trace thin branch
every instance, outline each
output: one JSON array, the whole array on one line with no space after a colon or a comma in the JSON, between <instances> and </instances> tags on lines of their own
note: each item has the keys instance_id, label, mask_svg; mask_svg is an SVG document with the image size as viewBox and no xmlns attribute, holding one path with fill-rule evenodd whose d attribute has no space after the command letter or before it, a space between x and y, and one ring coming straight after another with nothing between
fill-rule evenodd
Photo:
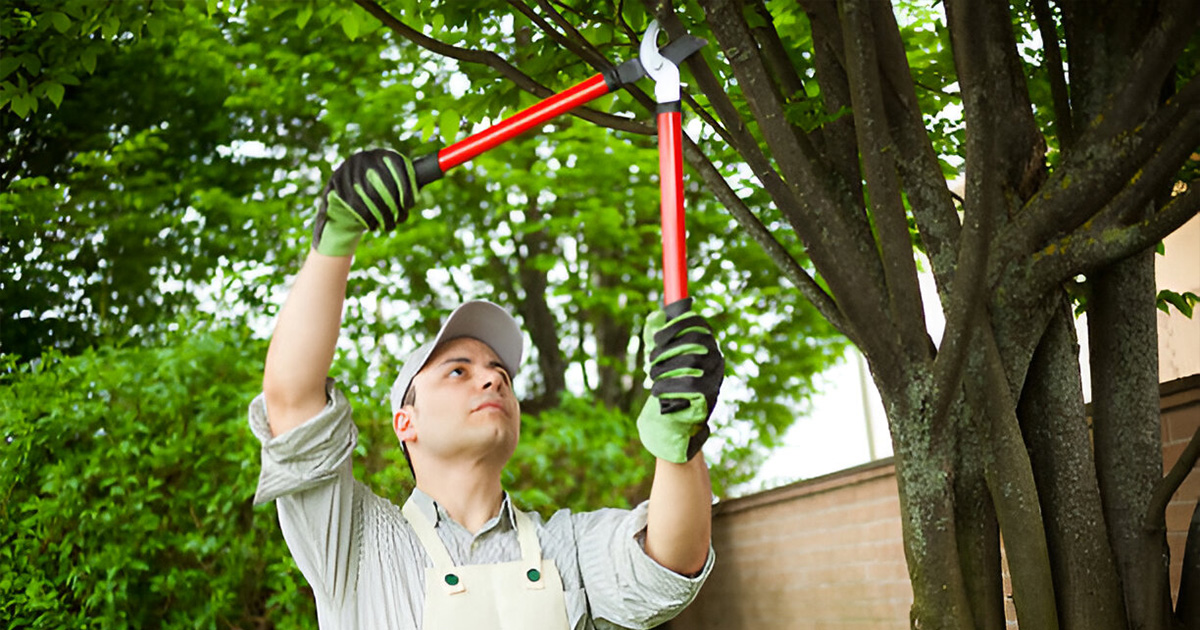
<instances>
[{"instance_id":1,"label":"thin branch","mask_svg":"<svg viewBox=\"0 0 1200 630\"><path fill-rule=\"evenodd\" d=\"M480 64L492 68L523 90L542 98L552 96L555 92L542 85L493 52L467 49L444 43L423 34L402 22L373 0L353 0L357 4L400 36L436 54L468 63ZM636 121L600 112L584 107L571 110L570 114L603 127L644 135L652 135L656 133L654 128Z\"/></svg>"},{"instance_id":2,"label":"thin branch","mask_svg":"<svg viewBox=\"0 0 1200 630\"><path fill-rule=\"evenodd\" d=\"M543 0L539 0L539 5L551 14L561 28L564 23L570 30L569 35L565 35L547 22L530 7L519 0L508 0L509 5L536 24L542 31L562 47L577 55L595 69L601 70L613 67L612 63L608 60L596 49L556 11Z\"/></svg>"},{"instance_id":3,"label":"thin branch","mask_svg":"<svg viewBox=\"0 0 1200 630\"><path fill-rule=\"evenodd\" d=\"M1074 144L1074 136L1073 121L1068 90L1063 70L1063 61L1055 22L1047 0L1031 0L1031 5L1044 47L1045 57L1045 67L1048 77L1054 109L1055 126L1061 150L1065 152L1070 151Z\"/></svg>"},{"instance_id":4,"label":"thin branch","mask_svg":"<svg viewBox=\"0 0 1200 630\"><path fill-rule=\"evenodd\" d=\"M730 147L734 147L734 139L730 133L704 108L687 92L681 92L683 101L687 103L691 111L696 114L710 126Z\"/></svg>"},{"instance_id":5,"label":"thin branch","mask_svg":"<svg viewBox=\"0 0 1200 630\"><path fill-rule=\"evenodd\" d=\"M564 35L539 16L530 8L517 0L509 0L509 3L537 24L551 38L569 51L577 55L597 71L606 71L615 65L592 45L568 22L544 0L538 0L543 9L550 12L556 23L564 25L573 36ZM655 101L640 88L631 84L622 87L640 104L651 112L655 111Z\"/></svg>"},{"instance_id":6,"label":"thin branch","mask_svg":"<svg viewBox=\"0 0 1200 630\"><path fill-rule=\"evenodd\" d=\"M898 153L887 125L877 123L856 125L873 216L876 225L890 312L896 328L901 333L906 354L913 359L927 358L928 337L908 224L894 157ZM865 121L886 121L877 54L874 44L876 40L868 0L845 0L841 6L847 64L853 109L857 117Z\"/></svg>"},{"instance_id":7,"label":"thin branch","mask_svg":"<svg viewBox=\"0 0 1200 630\"><path fill-rule=\"evenodd\" d=\"M842 308L853 321L876 319L886 287L877 249L869 231L864 224L850 220L846 208L856 207L847 191L831 188L833 178L817 169L825 164L807 141L794 133L783 112L780 97L768 75L743 17L737 6L717 0L701 0L708 21L734 71L739 85L787 183L801 203L793 206L777 202L779 208L805 244L810 257L822 272ZM889 319L876 337L882 344L873 349L895 351L884 339L893 337Z\"/></svg>"},{"instance_id":8,"label":"thin branch","mask_svg":"<svg viewBox=\"0 0 1200 630\"><path fill-rule=\"evenodd\" d=\"M872 3L881 75L885 85L884 95L888 121L900 154L896 160L919 235L929 258L938 287L944 293L948 290L959 257L961 228L960 220L954 204L963 200L950 191L924 122L902 39L891 8L887 3Z\"/></svg>"},{"instance_id":9,"label":"thin branch","mask_svg":"<svg viewBox=\"0 0 1200 630\"><path fill-rule=\"evenodd\" d=\"M802 99L806 97L802 80L796 70L774 26L773 18L762 0L754 0L753 9L764 22L764 26L753 28L752 31L763 55L764 61L769 72L774 76L785 99L790 100L798 94Z\"/></svg>"},{"instance_id":10,"label":"thin branch","mask_svg":"<svg viewBox=\"0 0 1200 630\"><path fill-rule=\"evenodd\" d=\"M1198 427L1187 445L1167 475L1156 484L1144 518L1144 526L1147 530L1152 532L1165 530L1165 511L1170 500L1200 459L1200 427Z\"/></svg>"},{"instance_id":11,"label":"thin branch","mask_svg":"<svg viewBox=\"0 0 1200 630\"><path fill-rule=\"evenodd\" d=\"M701 93L705 94L723 124L723 137L742 158L771 197L779 207L797 207L800 203L793 189L786 184L775 169L755 138L750 132L720 81L702 55L694 54L685 61ZM672 39L686 35L686 29L667 3L664 9L655 15Z\"/></svg>"},{"instance_id":12,"label":"thin branch","mask_svg":"<svg viewBox=\"0 0 1200 630\"><path fill-rule=\"evenodd\" d=\"M845 46L842 35L836 0L801 0L799 4L808 18L813 44L813 68L826 112L838 112L851 107L851 94L845 66ZM822 151L833 172L855 201L857 212L849 213L849 219L860 223L859 229L870 229L862 188L859 150L857 144L856 120L853 115L843 115L822 125L820 134L823 144ZM891 11L890 2L874 3Z\"/></svg>"},{"instance_id":13,"label":"thin branch","mask_svg":"<svg viewBox=\"0 0 1200 630\"><path fill-rule=\"evenodd\" d=\"M684 140L685 156L692 167L696 169L714 195L732 214L739 224L764 251L786 278L793 283L804 297L809 300L821 315L856 345L860 347L860 338L850 321L845 318L831 296L798 264L794 258L761 222L731 188L725 179L698 146L685 135Z\"/></svg>"}]
</instances>

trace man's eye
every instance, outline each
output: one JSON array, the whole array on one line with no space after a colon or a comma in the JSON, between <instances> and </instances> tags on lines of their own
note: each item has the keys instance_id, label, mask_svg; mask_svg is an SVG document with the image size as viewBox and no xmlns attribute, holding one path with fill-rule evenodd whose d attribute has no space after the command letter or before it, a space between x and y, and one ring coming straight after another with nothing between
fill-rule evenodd
<instances>
[{"instance_id":1,"label":"man's eye","mask_svg":"<svg viewBox=\"0 0 1200 630\"><path fill-rule=\"evenodd\" d=\"M451 375L461 375L465 373L465 371L461 368L454 368L448 373Z\"/></svg>"}]
</instances>

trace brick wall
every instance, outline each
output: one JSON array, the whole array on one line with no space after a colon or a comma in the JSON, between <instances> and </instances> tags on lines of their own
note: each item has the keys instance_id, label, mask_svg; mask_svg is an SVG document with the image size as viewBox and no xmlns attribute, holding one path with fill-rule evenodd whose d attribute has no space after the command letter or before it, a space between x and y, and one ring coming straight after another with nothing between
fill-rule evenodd
<instances>
[{"instance_id":1,"label":"brick wall","mask_svg":"<svg viewBox=\"0 0 1200 630\"><path fill-rule=\"evenodd\" d=\"M902 545L898 495L894 468L889 459L749 496L722 502L715 506L713 540L718 562L696 602L670 624L670 629L742 629L769 630L802 628L859 630L906 627L912 597Z\"/></svg>"},{"instance_id":2,"label":"brick wall","mask_svg":"<svg viewBox=\"0 0 1200 630\"><path fill-rule=\"evenodd\" d=\"M904 558L894 465L888 459L753 495L722 502L714 507L713 543L718 564L695 602L668 626L671 630L887 630L907 628L912 594ZM1200 374L1163 385L1163 417L1164 464L1169 470L1200 423ZM1200 474L1192 473L1176 495L1166 514L1172 555L1171 576L1174 589L1178 584L1186 529L1200 493Z\"/></svg>"},{"instance_id":3,"label":"brick wall","mask_svg":"<svg viewBox=\"0 0 1200 630\"><path fill-rule=\"evenodd\" d=\"M1164 460L1164 472L1169 471L1176 462L1187 444L1200 426L1200 375L1195 375L1164 384L1162 392ZM1182 559L1188 527L1200 496L1200 466L1199 464L1185 480L1168 505L1166 519L1171 557L1170 572L1173 591L1177 591L1182 567Z\"/></svg>"}]
</instances>

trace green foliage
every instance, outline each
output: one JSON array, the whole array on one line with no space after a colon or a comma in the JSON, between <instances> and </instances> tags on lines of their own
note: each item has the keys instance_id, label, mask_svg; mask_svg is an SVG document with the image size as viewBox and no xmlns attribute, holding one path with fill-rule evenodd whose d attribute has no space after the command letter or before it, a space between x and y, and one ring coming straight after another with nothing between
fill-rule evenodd
<instances>
[{"instance_id":1,"label":"green foliage","mask_svg":"<svg viewBox=\"0 0 1200 630\"><path fill-rule=\"evenodd\" d=\"M311 596L304 588L273 517L250 506L257 479L258 446L246 426L246 407L258 388L263 345L240 330L195 331L175 336L168 347L90 350L70 358L55 352L17 367L7 355L0 399L0 618L13 628L139 628L258 627L265 618L282 628L315 627Z\"/></svg>"},{"instance_id":2,"label":"green foliage","mask_svg":"<svg viewBox=\"0 0 1200 630\"><path fill-rule=\"evenodd\" d=\"M1164 289L1159 291L1156 297L1156 304L1158 309L1165 313L1170 314L1169 306L1173 306L1182 314L1189 319L1192 318L1195 304L1200 301L1200 297L1194 293L1190 292L1179 293L1174 291Z\"/></svg>"}]
</instances>

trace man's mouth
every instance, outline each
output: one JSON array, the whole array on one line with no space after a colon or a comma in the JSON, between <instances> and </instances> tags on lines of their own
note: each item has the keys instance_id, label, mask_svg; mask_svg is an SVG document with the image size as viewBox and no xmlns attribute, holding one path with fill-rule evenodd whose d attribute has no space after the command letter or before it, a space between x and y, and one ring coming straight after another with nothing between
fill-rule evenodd
<instances>
[{"instance_id":1,"label":"man's mouth","mask_svg":"<svg viewBox=\"0 0 1200 630\"><path fill-rule=\"evenodd\" d=\"M492 408L499 410L503 410L504 408L502 404L498 401L489 401L481 404L475 407L472 411L480 411Z\"/></svg>"}]
</instances>

